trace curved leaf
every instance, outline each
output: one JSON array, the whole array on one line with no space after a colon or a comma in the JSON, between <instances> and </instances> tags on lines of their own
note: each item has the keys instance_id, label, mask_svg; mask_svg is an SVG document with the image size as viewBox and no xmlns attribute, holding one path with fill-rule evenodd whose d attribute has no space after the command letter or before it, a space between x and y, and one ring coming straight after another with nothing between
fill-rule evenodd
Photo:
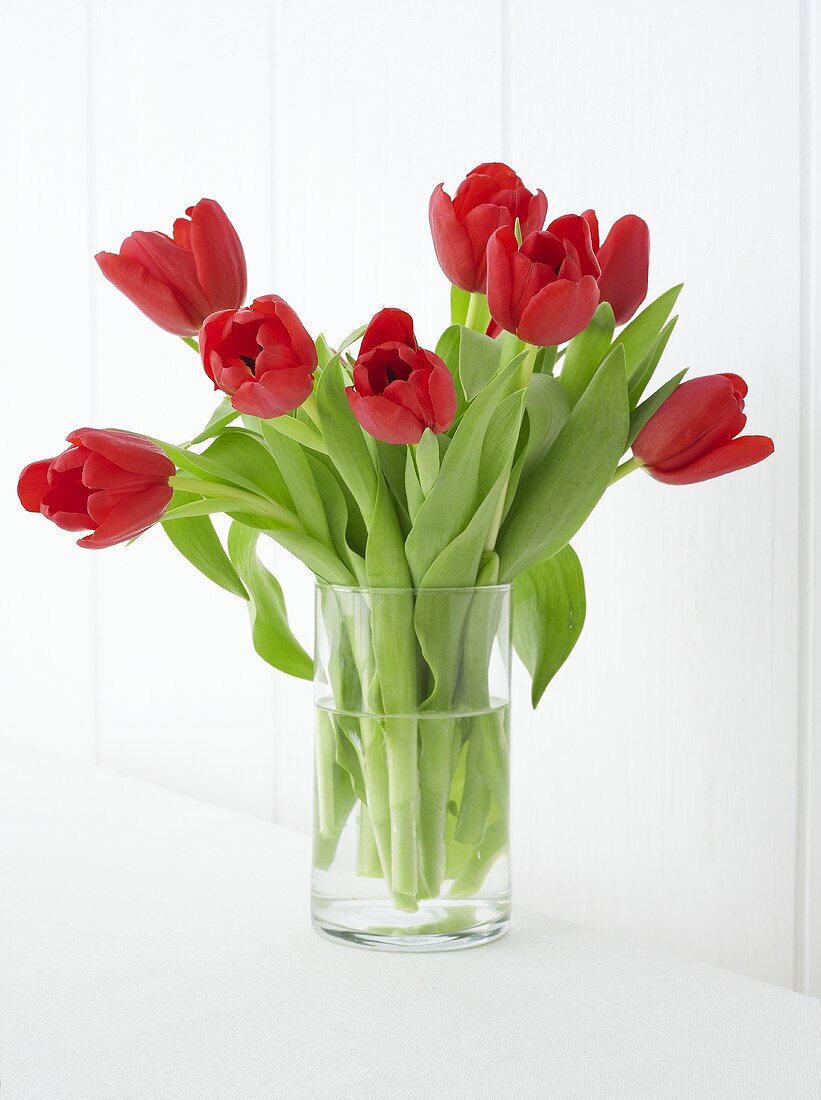
<instances>
[{"instance_id":1,"label":"curved leaf","mask_svg":"<svg viewBox=\"0 0 821 1100\"><path fill-rule=\"evenodd\" d=\"M170 541L188 561L207 577L222 588L243 599L248 599L248 594L222 545L211 520L206 515L161 523L163 528ZM175 490L169 508L180 507L200 500L195 494Z\"/></svg>"}]
</instances>

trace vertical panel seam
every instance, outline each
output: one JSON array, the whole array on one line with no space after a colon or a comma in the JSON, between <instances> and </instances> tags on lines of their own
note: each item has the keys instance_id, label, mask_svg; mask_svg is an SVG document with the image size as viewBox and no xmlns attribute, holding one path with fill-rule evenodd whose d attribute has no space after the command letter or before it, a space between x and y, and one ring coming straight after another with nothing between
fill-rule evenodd
<instances>
[{"instance_id":1,"label":"vertical panel seam","mask_svg":"<svg viewBox=\"0 0 821 1100\"><path fill-rule=\"evenodd\" d=\"M501 142L501 159L509 164L511 155L510 148L510 82L511 60L511 6L512 0L500 0L500 120Z\"/></svg>"},{"instance_id":2,"label":"vertical panel seam","mask_svg":"<svg viewBox=\"0 0 821 1100\"><path fill-rule=\"evenodd\" d=\"M94 276L96 269L90 258L94 254L93 227L93 124L94 120L93 89L93 0L88 0L85 6L86 55L85 70L86 98L85 172L87 235L87 325L89 405L91 423L96 425L98 417L98 382L96 357ZM95 556L91 562L91 675L92 703L91 714L93 763L99 766L101 762L101 669L100 665L101 591L99 563Z\"/></svg>"},{"instance_id":3,"label":"vertical panel seam","mask_svg":"<svg viewBox=\"0 0 821 1100\"><path fill-rule=\"evenodd\" d=\"M276 30L276 0L268 0L268 70L269 91L268 114L269 152L269 179L268 183L270 220L269 231L272 286L276 287L278 277L276 254L277 197L276 192L276 70L275 62ZM269 675L272 727L269 731L272 746L270 784L270 817L273 822L279 822L278 765L280 759L279 696L276 677L272 670Z\"/></svg>"},{"instance_id":4,"label":"vertical panel seam","mask_svg":"<svg viewBox=\"0 0 821 1100\"><path fill-rule=\"evenodd\" d=\"M814 352L815 348L815 199L816 177L814 129L815 119L814 37L815 23L813 0L801 0L799 16L799 166L800 312L799 491L798 726L796 768L796 851L794 929L794 986L800 991L809 992L812 945L810 941L811 919L812 800L813 795L811 775L814 709L815 515L814 495L816 479L814 468L816 449Z\"/></svg>"}]
</instances>

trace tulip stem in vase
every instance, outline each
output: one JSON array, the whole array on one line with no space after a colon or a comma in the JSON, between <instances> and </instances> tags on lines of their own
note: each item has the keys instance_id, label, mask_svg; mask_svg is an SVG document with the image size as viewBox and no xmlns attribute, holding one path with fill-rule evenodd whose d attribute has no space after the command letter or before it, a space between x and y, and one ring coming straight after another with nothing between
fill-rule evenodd
<instances>
[{"instance_id":1,"label":"tulip stem in vase","mask_svg":"<svg viewBox=\"0 0 821 1100\"><path fill-rule=\"evenodd\" d=\"M648 286L649 230L642 218L625 214L601 242L594 210L547 219L547 200L502 163L486 162L471 171L452 197L438 184L429 202L435 254L450 283L451 324L437 340L419 340L409 312L385 307L341 341L309 334L296 312L278 293L249 298L243 246L219 203L203 198L173 222L171 233L134 231L117 252L95 257L105 277L155 323L198 353L204 378L223 398L204 427L181 447L123 431L81 428L71 432L62 454L28 464L17 483L20 502L64 529L84 532L78 545L97 549L128 542L160 523L174 545L201 573L246 604L256 651L271 667L315 683L312 918L319 932L338 941L394 950L446 949L486 943L504 933L509 923L510 656L513 646L531 675L534 708L579 639L587 610L582 567L570 543L609 486L639 467L660 484L687 485L755 465L774 451L769 437L744 435L746 382L730 372L683 381L682 370L645 396L673 329L676 286L642 309ZM290 628L282 588L258 555L259 540L270 537L299 559L316 577L315 646L311 657ZM231 520L226 538L212 522L213 512Z\"/></svg>"}]
</instances>

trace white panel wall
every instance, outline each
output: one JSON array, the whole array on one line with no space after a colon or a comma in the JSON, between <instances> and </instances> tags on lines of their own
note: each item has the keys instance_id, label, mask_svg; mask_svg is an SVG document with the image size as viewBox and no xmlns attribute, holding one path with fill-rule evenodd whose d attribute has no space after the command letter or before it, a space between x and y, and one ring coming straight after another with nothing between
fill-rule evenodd
<instances>
[{"instance_id":1,"label":"white panel wall","mask_svg":"<svg viewBox=\"0 0 821 1100\"><path fill-rule=\"evenodd\" d=\"M813 533L812 446L814 254L798 218L813 212L812 83L811 4L770 0L677 3L513 0L327 3L281 0L39 2L7 4L2 46L3 148L12 152L0 183L9 255L2 274L12 418L1 441L8 488L25 460L54 452L66 430L88 421L183 439L207 416L215 400L192 352L149 324L97 274L90 256L138 228L161 228L202 194L219 198L235 222L248 252L251 293L280 292L316 331L338 339L384 304L403 305L429 343L447 322L447 284L436 267L427 227L427 196L440 179L452 187L475 162L503 157L548 194L554 214L595 205L605 226L627 210L646 215L653 238L653 292L684 279L681 320L668 352L669 369L737 370L750 381L750 428L776 437L777 457L753 472L689 489L661 487L638 474L614 488L578 543L589 583L589 617L583 641L537 714L530 714L524 677L517 679L514 795L517 898L562 917L656 943L780 983L821 985L821 943L812 940L821 910L821 847L807 843L813 827L809 773L814 675L810 595ZM306 829L310 814L310 687L270 673L252 654L242 605L192 572L159 532L99 557L72 549L69 538L22 513L5 495L7 582L3 591L9 732L202 797ZM311 582L301 567L274 553L300 635L311 641Z\"/></svg>"}]
</instances>

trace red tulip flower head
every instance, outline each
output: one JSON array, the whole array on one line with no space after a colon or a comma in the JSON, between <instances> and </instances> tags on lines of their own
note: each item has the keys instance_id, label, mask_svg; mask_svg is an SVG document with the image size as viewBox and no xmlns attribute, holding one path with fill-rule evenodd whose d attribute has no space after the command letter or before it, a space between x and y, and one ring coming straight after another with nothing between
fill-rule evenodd
<instances>
[{"instance_id":1,"label":"red tulip flower head","mask_svg":"<svg viewBox=\"0 0 821 1100\"><path fill-rule=\"evenodd\" d=\"M472 170L460 185L452 199L445 193L441 184L434 189L429 206L429 218L437 258L442 269L452 283L469 292L485 292L486 278L486 247L491 235L502 226L513 227L518 217L524 235L542 228L547 210L547 201L542 191L531 193L511 168L501 163L485 163Z\"/></svg>"},{"instance_id":2,"label":"red tulip flower head","mask_svg":"<svg viewBox=\"0 0 821 1100\"><path fill-rule=\"evenodd\" d=\"M118 431L81 428L69 434L67 439L71 446L55 458L33 462L22 471L18 484L18 498L28 511L41 513L58 526L69 531L91 530L90 534L79 540L78 545L89 548L103 548L132 539L146 530L162 517L173 494L167 480L176 472L173 464L157 446L141 436Z\"/></svg>"},{"instance_id":3,"label":"red tulip flower head","mask_svg":"<svg viewBox=\"0 0 821 1100\"><path fill-rule=\"evenodd\" d=\"M240 412L266 419L278 417L299 407L311 393L317 358L314 342L291 307L278 295L267 295L256 299L245 309L220 311L207 318L200 332L200 350L205 370L217 388L230 395L233 407Z\"/></svg>"},{"instance_id":4,"label":"red tulip flower head","mask_svg":"<svg viewBox=\"0 0 821 1100\"><path fill-rule=\"evenodd\" d=\"M603 244L599 245L599 230L597 218L593 210L586 210L582 216L590 227L592 246L601 270L598 282L601 300L610 304L614 312L616 324L621 325L630 320L646 297L648 284L649 256L649 231L646 221L634 215L626 215L615 222Z\"/></svg>"},{"instance_id":5,"label":"red tulip flower head","mask_svg":"<svg viewBox=\"0 0 821 1100\"><path fill-rule=\"evenodd\" d=\"M600 268L593 249L590 228L581 216L567 215L552 222L545 231L531 233L518 245L513 229L505 227L493 234L487 248L487 289L489 309L493 319L501 328L514 333L527 343L539 346L553 346L570 339L584 329L592 318L598 304Z\"/></svg>"},{"instance_id":6,"label":"red tulip flower head","mask_svg":"<svg viewBox=\"0 0 821 1100\"><path fill-rule=\"evenodd\" d=\"M346 388L346 395L355 417L366 431L377 439L393 444L418 443L427 427L437 434L445 432L452 424L456 411L456 395L453 379L445 363L432 352L419 348L414 334L412 317L399 309L385 308L375 315L365 332L353 371L354 386Z\"/></svg>"},{"instance_id":7,"label":"red tulip flower head","mask_svg":"<svg viewBox=\"0 0 821 1100\"><path fill-rule=\"evenodd\" d=\"M632 454L654 479L671 484L689 484L703 481L756 464L774 452L774 444L770 438L761 436L738 436L747 423L743 408L748 388L743 379L733 374L720 374L693 379L680 385L653 416L634 441Z\"/></svg>"},{"instance_id":8,"label":"red tulip flower head","mask_svg":"<svg viewBox=\"0 0 821 1100\"><path fill-rule=\"evenodd\" d=\"M135 231L123 242L119 254L104 252L97 254L96 260L105 277L120 290L149 318L166 331L179 336L194 336L205 318L217 310L242 306L247 288L245 257L237 233L218 203L208 198L185 210L187 217L177 219L173 226L173 238L161 232Z\"/></svg>"}]
</instances>

